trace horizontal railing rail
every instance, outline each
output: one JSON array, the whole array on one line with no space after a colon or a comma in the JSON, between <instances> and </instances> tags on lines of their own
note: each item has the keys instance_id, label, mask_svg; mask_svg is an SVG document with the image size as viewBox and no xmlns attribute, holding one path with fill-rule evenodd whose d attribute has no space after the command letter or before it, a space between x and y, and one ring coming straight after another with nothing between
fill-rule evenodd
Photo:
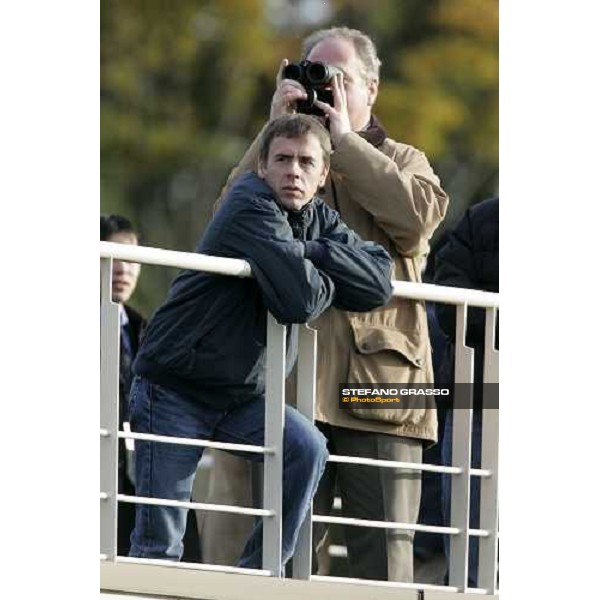
<instances>
[{"instance_id":1,"label":"horizontal railing rail","mask_svg":"<svg viewBox=\"0 0 600 600\"><path fill-rule=\"evenodd\" d=\"M175 507L203 510L209 512L219 512L255 516L270 517L276 516L273 511L262 509L241 507L226 505L168 500L118 494L117 500L128 503Z\"/></svg>"},{"instance_id":2,"label":"horizontal railing rail","mask_svg":"<svg viewBox=\"0 0 600 600\"><path fill-rule=\"evenodd\" d=\"M101 279L101 493L101 560L106 563L155 565L239 574L281 577L281 488L285 345L284 328L269 315L267 337L267 371L265 429L265 447L118 431L118 368L119 334L117 306L111 300L111 281L112 259L240 277L252 277L250 265L244 260L107 242L100 242L100 253L102 268ZM309 514L301 530L294 560L294 577L312 581L357 583L385 588L403 588L407 590L435 590L495 594L497 589L497 454L498 432L497 411L483 411L496 416L484 416L483 427L482 469L471 468L470 445L472 409L455 409L452 466L402 462L349 456L330 455L329 462L359 464L382 468L395 468L444 474L453 476L451 518L449 527L315 515ZM251 508L124 495L117 492L117 442L118 438L204 447L264 455L265 467L263 508ZM118 502L179 507L207 511L249 515L264 518L263 570L122 557L116 555L116 514ZM435 533L442 533L450 537L449 586L395 582L377 582L311 575L312 522ZM464 344L466 329L466 310L469 305L486 308L486 325L484 381L498 383L498 351L493 347L499 295L475 290L416 283L393 281L394 296L415 300L438 302L456 305L457 320L455 381L468 383L473 381L473 351ZM307 327L301 330L299 341L298 376L297 408L313 422L316 367L316 333ZM470 480L473 476L481 478L482 491L481 528L469 528L469 506ZM480 539L479 588L467 588L468 541L471 536Z\"/></svg>"},{"instance_id":3,"label":"horizontal railing rail","mask_svg":"<svg viewBox=\"0 0 600 600\"><path fill-rule=\"evenodd\" d=\"M144 264L148 264L185 269L242 277L252 277L250 265L244 260L210 256L197 253L191 253L127 244L122 244L110 242L100 242L100 258L113 258L126 261Z\"/></svg>"},{"instance_id":4,"label":"horizontal railing rail","mask_svg":"<svg viewBox=\"0 0 600 600\"><path fill-rule=\"evenodd\" d=\"M189 253L156 248L106 242L100 242L100 258L111 258L143 264L148 264L207 272L242 277L252 277L251 267L246 261L239 259L217 257L196 253ZM394 296L417 300L423 300L453 304L465 304L478 307L499 308L499 294L470 289L400 281L392 281Z\"/></svg>"},{"instance_id":5,"label":"horizontal railing rail","mask_svg":"<svg viewBox=\"0 0 600 600\"><path fill-rule=\"evenodd\" d=\"M118 438L148 441L160 443L183 445L244 452L260 454L273 454L276 449L259 446L220 442L215 442L207 440L201 440L189 438L150 434L118 431Z\"/></svg>"}]
</instances>

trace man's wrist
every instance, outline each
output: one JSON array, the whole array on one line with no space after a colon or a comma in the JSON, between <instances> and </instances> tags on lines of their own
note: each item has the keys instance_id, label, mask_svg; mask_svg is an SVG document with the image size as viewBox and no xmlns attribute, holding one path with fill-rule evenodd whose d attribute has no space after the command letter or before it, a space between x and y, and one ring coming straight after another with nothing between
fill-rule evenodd
<instances>
[{"instance_id":1,"label":"man's wrist","mask_svg":"<svg viewBox=\"0 0 600 600\"><path fill-rule=\"evenodd\" d=\"M325 245L318 240L311 240L309 241L305 241L305 257L316 265L322 262L325 259L326 253Z\"/></svg>"},{"instance_id":2,"label":"man's wrist","mask_svg":"<svg viewBox=\"0 0 600 600\"><path fill-rule=\"evenodd\" d=\"M342 131L338 131L330 128L330 132L332 144L336 147L347 134L352 133L352 129L345 129Z\"/></svg>"}]
</instances>

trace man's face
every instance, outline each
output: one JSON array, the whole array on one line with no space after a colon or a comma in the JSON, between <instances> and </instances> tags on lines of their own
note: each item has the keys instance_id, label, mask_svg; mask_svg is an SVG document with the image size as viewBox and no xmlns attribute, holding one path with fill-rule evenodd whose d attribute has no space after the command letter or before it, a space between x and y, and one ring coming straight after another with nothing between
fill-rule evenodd
<instances>
[{"instance_id":1,"label":"man's face","mask_svg":"<svg viewBox=\"0 0 600 600\"><path fill-rule=\"evenodd\" d=\"M140 271L140 265L136 263L131 263L113 259L112 280L112 301L120 303L126 303L133 293L136 287ZM138 245L137 237L133 233L123 232L119 232L110 236L107 241L116 243L131 244Z\"/></svg>"},{"instance_id":2,"label":"man's face","mask_svg":"<svg viewBox=\"0 0 600 600\"><path fill-rule=\"evenodd\" d=\"M323 161L323 151L317 137L311 133L298 138L275 137L271 142L266 164L260 163L257 174L268 183L277 196L281 204L288 210L298 210L308 203L325 182L328 170Z\"/></svg>"},{"instance_id":3,"label":"man's face","mask_svg":"<svg viewBox=\"0 0 600 600\"><path fill-rule=\"evenodd\" d=\"M357 55L352 43L346 40L338 38L330 38L322 41L314 47L307 57L308 61L318 61L335 66L344 73L344 85L347 97L348 112L352 129L357 132L364 128L369 122L373 105L377 96L378 84L376 80L365 81L365 74L364 65Z\"/></svg>"}]
</instances>

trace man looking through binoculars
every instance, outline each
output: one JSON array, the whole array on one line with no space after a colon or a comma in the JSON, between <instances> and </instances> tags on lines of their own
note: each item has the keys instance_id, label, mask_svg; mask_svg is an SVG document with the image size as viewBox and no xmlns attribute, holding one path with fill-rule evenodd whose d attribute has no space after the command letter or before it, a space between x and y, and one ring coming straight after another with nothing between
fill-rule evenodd
<instances>
[{"instance_id":1,"label":"man looking through binoculars","mask_svg":"<svg viewBox=\"0 0 600 600\"><path fill-rule=\"evenodd\" d=\"M317 44L307 57L307 61L322 63L327 66L333 66L330 82L333 98L333 106L318 99L314 100L314 105L326 115L329 125L333 143L341 136L352 131L360 131L366 128L370 121L372 108L378 93L378 77L370 76L351 43L338 39L329 39ZM286 113L295 112L297 104L309 99L306 89L298 80L289 78L283 79L290 64L286 58L281 64L277 82L277 88L272 100L270 116L271 120Z\"/></svg>"}]
</instances>

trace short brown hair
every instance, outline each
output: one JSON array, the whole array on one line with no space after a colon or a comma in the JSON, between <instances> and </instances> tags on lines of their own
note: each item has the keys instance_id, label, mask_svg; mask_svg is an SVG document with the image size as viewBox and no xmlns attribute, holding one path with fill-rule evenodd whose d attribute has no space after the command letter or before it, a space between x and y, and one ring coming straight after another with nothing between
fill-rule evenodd
<instances>
[{"instance_id":1,"label":"short brown hair","mask_svg":"<svg viewBox=\"0 0 600 600\"><path fill-rule=\"evenodd\" d=\"M323 160L325 165L329 167L332 149L330 137L328 132L322 124L314 117L304 114L292 114L279 117L270 122L264 131L261 137L259 149L259 162L266 165L272 140L276 137L282 137L295 139L305 136L310 133L314 134L317 138L323 151Z\"/></svg>"}]
</instances>

